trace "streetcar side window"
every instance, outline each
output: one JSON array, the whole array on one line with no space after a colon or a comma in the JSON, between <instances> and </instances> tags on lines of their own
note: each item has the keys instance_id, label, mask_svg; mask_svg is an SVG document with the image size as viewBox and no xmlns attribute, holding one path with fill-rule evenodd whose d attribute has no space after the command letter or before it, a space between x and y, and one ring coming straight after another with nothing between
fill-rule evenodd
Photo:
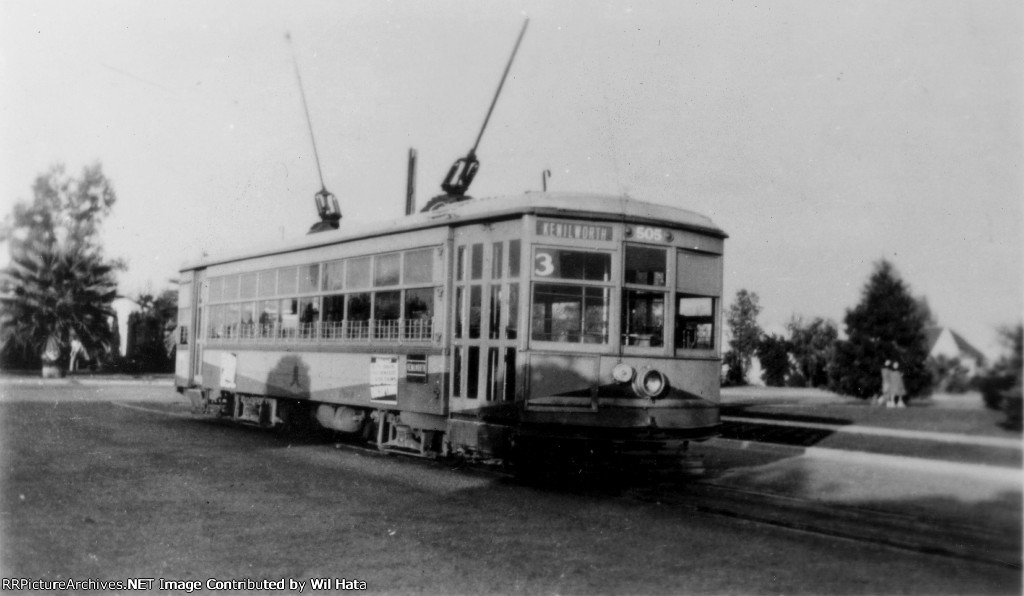
<instances>
[{"instance_id":1,"label":"streetcar side window","mask_svg":"<svg viewBox=\"0 0 1024 596\"><path fill-rule=\"evenodd\" d=\"M374 258L374 287L384 287L398 285L400 282L401 260L401 253L395 253L386 255L379 255Z\"/></svg>"},{"instance_id":2,"label":"streetcar side window","mask_svg":"<svg viewBox=\"0 0 1024 596\"><path fill-rule=\"evenodd\" d=\"M223 282L223 278L216 277L208 280L208 302L212 303L221 301L222 297Z\"/></svg>"},{"instance_id":3,"label":"streetcar side window","mask_svg":"<svg viewBox=\"0 0 1024 596\"><path fill-rule=\"evenodd\" d=\"M403 283L408 284L428 284L434 282L434 264L433 249L426 249L422 250L409 251L404 254L404 270Z\"/></svg>"},{"instance_id":4,"label":"streetcar side window","mask_svg":"<svg viewBox=\"0 0 1024 596\"><path fill-rule=\"evenodd\" d=\"M293 294L297 292L298 269L297 267L282 268L277 270L277 295L286 296Z\"/></svg>"},{"instance_id":5,"label":"streetcar side window","mask_svg":"<svg viewBox=\"0 0 1024 596\"><path fill-rule=\"evenodd\" d=\"M222 298L226 301L234 301L239 299L239 275L231 275L223 278L223 291Z\"/></svg>"},{"instance_id":6,"label":"streetcar side window","mask_svg":"<svg viewBox=\"0 0 1024 596\"><path fill-rule=\"evenodd\" d=\"M521 246L521 240L510 240L509 245L509 254L508 258L509 264L509 278L517 278L520 276Z\"/></svg>"},{"instance_id":7,"label":"streetcar side window","mask_svg":"<svg viewBox=\"0 0 1024 596\"><path fill-rule=\"evenodd\" d=\"M378 340L383 341L433 341L436 277L442 253L437 247L431 247L298 265L212 278L206 291L212 303L204 329L210 339L300 338L306 341Z\"/></svg>"},{"instance_id":8,"label":"streetcar side window","mask_svg":"<svg viewBox=\"0 0 1024 596\"><path fill-rule=\"evenodd\" d=\"M279 302L276 300L265 300L258 303L259 321L259 337L273 337L275 331L280 321L279 312Z\"/></svg>"},{"instance_id":9,"label":"streetcar side window","mask_svg":"<svg viewBox=\"0 0 1024 596\"><path fill-rule=\"evenodd\" d=\"M694 350L715 350L718 333L716 326L718 301L722 290L722 255L680 249L677 254L676 283L675 347L679 349Z\"/></svg>"},{"instance_id":10,"label":"streetcar side window","mask_svg":"<svg viewBox=\"0 0 1024 596\"><path fill-rule=\"evenodd\" d=\"M221 328L223 324L223 306L214 305L206 308L207 316L207 325L206 330L207 338L214 339L221 337Z\"/></svg>"},{"instance_id":11,"label":"streetcar side window","mask_svg":"<svg viewBox=\"0 0 1024 596\"><path fill-rule=\"evenodd\" d=\"M179 290L178 311L178 344L184 346L189 344L189 328L191 320L191 305L192 283L189 281L185 281L180 284Z\"/></svg>"},{"instance_id":12,"label":"streetcar side window","mask_svg":"<svg viewBox=\"0 0 1024 596\"><path fill-rule=\"evenodd\" d=\"M250 338L254 337L256 328L255 306L255 302L250 301L241 304L241 325L239 337L244 338Z\"/></svg>"},{"instance_id":13,"label":"streetcar side window","mask_svg":"<svg viewBox=\"0 0 1024 596\"><path fill-rule=\"evenodd\" d=\"M370 275L371 257L361 257L347 260L346 283L346 287L353 289L361 289L370 287Z\"/></svg>"},{"instance_id":14,"label":"streetcar side window","mask_svg":"<svg viewBox=\"0 0 1024 596\"><path fill-rule=\"evenodd\" d=\"M317 264L305 265L299 268L299 286L298 293L304 294L319 291L319 279L320 267L318 263ZM224 290L227 291L227 285Z\"/></svg>"},{"instance_id":15,"label":"streetcar side window","mask_svg":"<svg viewBox=\"0 0 1024 596\"><path fill-rule=\"evenodd\" d=\"M345 260L330 262L324 264L322 283L322 289L325 291L332 291L344 289L345 273Z\"/></svg>"},{"instance_id":16,"label":"streetcar side window","mask_svg":"<svg viewBox=\"0 0 1024 596\"><path fill-rule=\"evenodd\" d=\"M434 288L424 288L410 289L405 292L405 324L404 337L415 340L431 340L432 322L434 314Z\"/></svg>"},{"instance_id":17,"label":"streetcar side window","mask_svg":"<svg viewBox=\"0 0 1024 596\"><path fill-rule=\"evenodd\" d=\"M296 335L298 330L299 319L298 300L295 298L286 298L280 301L280 313L281 335L284 337L292 337Z\"/></svg>"},{"instance_id":18,"label":"streetcar side window","mask_svg":"<svg viewBox=\"0 0 1024 596\"><path fill-rule=\"evenodd\" d=\"M714 349L715 331L714 327L715 299L710 297L696 297L683 294L679 294L676 315L675 331L676 347L683 349Z\"/></svg>"},{"instance_id":19,"label":"streetcar side window","mask_svg":"<svg viewBox=\"0 0 1024 596\"><path fill-rule=\"evenodd\" d=\"M240 276L240 284L239 297L243 300L250 300L257 297L257 293L258 277L256 273L248 273Z\"/></svg>"},{"instance_id":20,"label":"streetcar side window","mask_svg":"<svg viewBox=\"0 0 1024 596\"><path fill-rule=\"evenodd\" d=\"M374 310L373 314L374 324L374 339L389 340L396 340L399 336L399 322L401 310L401 291L396 291L374 292Z\"/></svg>"},{"instance_id":21,"label":"streetcar side window","mask_svg":"<svg viewBox=\"0 0 1024 596\"><path fill-rule=\"evenodd\" d=\"M277 270L269 270L258 272L258 296L262 298L272 296L276 294L277 274Z\"/></svg>"},{"instance_id":22,"label":"streetcar side window","mask_svg":"<svg viewBox=\"0 0 1024 596\"><path fill-rule=\"evenodd\" d=\"M239 303L232 303L227 305L224 326L224 337L229 338L237 337L240 318L241 306Z\"/></svg>"}]
</instances>

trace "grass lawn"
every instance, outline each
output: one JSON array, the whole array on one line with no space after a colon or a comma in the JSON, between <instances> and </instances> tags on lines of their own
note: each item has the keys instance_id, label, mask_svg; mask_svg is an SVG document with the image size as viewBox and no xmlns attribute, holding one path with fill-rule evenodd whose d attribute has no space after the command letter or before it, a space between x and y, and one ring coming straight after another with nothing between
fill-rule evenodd
<instances>
[{"instance_id":1,"label":"grass lawn","mask_svg":"<svg viewBox=\"0 0 1024 596\"><path fill-rule=\"evenodd\" d=\"M1000 426L1005 419L1004 413L984 407L979 393L973 392L960 395L943 394L912 400L908 408L888 408L874 405L868 401L839 395L819 389L746 386L722 388L723 416L739 416L756 414L837 424L855 424L878 427L933 432L955 433L1021 439L1021 432L1008 430Z\"/></svg>"}]
</instances>

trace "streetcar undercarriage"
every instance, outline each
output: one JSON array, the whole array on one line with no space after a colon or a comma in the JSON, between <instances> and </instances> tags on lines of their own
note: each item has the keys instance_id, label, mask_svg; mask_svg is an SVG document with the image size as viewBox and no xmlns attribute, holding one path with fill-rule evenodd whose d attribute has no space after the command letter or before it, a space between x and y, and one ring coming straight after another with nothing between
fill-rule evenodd
<instances>
[{"instance_id":1,"label":"streetcar undercarriage","mask_svg":"<svg viewBox=\"0 0 1024 596\"><path fill-rule=\"evenodd\" d=\"M429 458L449 458L488 463L511 467L517 471L556 469L578 473L589 470L603 469L676 471L691 475L703 474L703 461L689 452L690 443L702 441L717 435L718 424L685 429L670 429L653 427L605 428L542 425L512 421L479 420L474 416L444 417L397 411L312 402L305 400L249 395L193 388L183 391L192 403L192 414L226 419L239 424L296 433L327 432L344 441L371 445L383 452Z\"/></svg>"}]
</instances>

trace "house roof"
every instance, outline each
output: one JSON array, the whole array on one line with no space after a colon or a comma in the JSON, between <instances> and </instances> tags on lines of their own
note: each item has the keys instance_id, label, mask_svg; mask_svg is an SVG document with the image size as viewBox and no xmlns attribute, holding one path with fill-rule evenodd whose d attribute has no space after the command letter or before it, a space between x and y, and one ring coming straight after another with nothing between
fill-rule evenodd
<instances>
[{"instance_id":1,"label":"house roof","mask_svg":"<svg viewBox=\"0 0 1024 596\"><path fill-rule=\"evenodd\" d=\"M984 354L956 332L949 328L937 326L925 328L928 354L930 354L944 331L948 330L954 341L959 352L979 362L984 362L985 358Z\"/></svg>"}]
</instances>

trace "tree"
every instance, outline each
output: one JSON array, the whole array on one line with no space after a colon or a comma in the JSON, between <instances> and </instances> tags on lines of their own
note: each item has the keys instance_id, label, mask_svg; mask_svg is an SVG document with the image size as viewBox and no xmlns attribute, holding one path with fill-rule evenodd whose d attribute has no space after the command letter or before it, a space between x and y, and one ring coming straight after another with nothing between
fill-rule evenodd
<instances>
[{"instance_id":1,"label":"tree","mask_svg":"<svg viewBox=\"0 0 1024 596\"><path fill-rule=\"evenodd\" d=\"M126 358L131 372L173 372L173 361L176 344L172 335L177 323L177 290L168 289L157 295L142 292L135 301L140 307L139 311L131 313L128 320L128 341Z\"/></svg>"},{"instance_id":2,"label":"tree","mask_svg":"<svg viewBox=\"0 0 1024 596\"><path fill-rule=\"evenodd\" d=\"M744 288L737 292L735 300L729 308L726 321L730 331L730 338L729 343L731 355L727 354L726 359L729 368L726 377L728 381L741 384L746 382L746 376L750 368L752 359L756 351L762 335L762 331L756 320L762 309L759 303L759 296L754 292L749 292Z\"/></svg>"},{"instance_id":3,"label":"tree","mask_svg":"<svg viewBox=\"0 0 1024 596\"><path fill-rule=\"evenodd\" d=\"M1022 374L1024 374L1024 326L1017 324L1017 326L1000 329L1000 335L1006 351L986 374L979 376L977 382L985 404L990 408L1003 410L1007 415L1005 426L1014 429L1021 428L1022 408Z\"/></svg>"},{"instance_id":4,"label":"tree","mask_svg":"<svg viewBox=\"0 0 1024 596\"><path fill-rule=\"evenodd\" d=\"M38 177L33 186L33 201L17 203L0 230L0 240L8 242L12 264L1 273L7 284L14 288L13 295L5 304L0 323L6 343L16 346L41 360L45 374L57 374L67 363L73 341L77 340L92 354L101 355L108 349L111 332L108 320L112 315L111 303L116 296L116 271L124 268L121 262L105 259L98 237L103 218L108 215L117 198L99 164L85 168L79 178L70 177L60 164Z\"/></svg>"},{"instance_id":5,"label":"tree","mask_svg":"<svg viewBox=\"0 0 1024 596\"><path fill-rule=\"evenodd\" d=\"M919 303L911 294L891 263L883 259L875 264L875 269L862 291L860 304L847 311L844 321L848 340L837 342L834 361L830 373L830 387L837 392L862 398L869 398L881 392L881 369L887 360L898 363L903 376L908 396L918 395L929 389L930 377L925 365L927 355L925 332L925 315Z\"/></svg>"},{"instance_id":6,"label":"tree","mask_svg":"<svg viewBox=\"0 0 1024 596\"><path fill-rule=\"evenodd\" d=\"M794 360L793 384L801 386L824 387L829 383L828 368L834 357L835 346L838 339L838 328L833 321L817 317L806 324L800 317L794 316L787 325L790 336L790 352Z\"/></svg>"},{"instance_id":7,"label":"tree","mask_svg":"<svg viewBox=\"0 0 1024 596\"><path fill-rule=\"evenodd\" d=\"M934 390L951 393L964 393L970 389L971 381L970 372L957 357L949 357L942 355L927 358L926 365L933 382Z\"/></svg>"},{"instance_id":8,"label":"tree","mask_svg":"<svg viewBox=\"0 0 1024 596\"><path fill-rule=\"evenodd\" d=\"M789 343L785 338L775 334L765 334L760 340L756 352L761 364L763 371L761 376L767 386L779 387L784 386L790 372Z\"/></svg>"}]
</instances>

